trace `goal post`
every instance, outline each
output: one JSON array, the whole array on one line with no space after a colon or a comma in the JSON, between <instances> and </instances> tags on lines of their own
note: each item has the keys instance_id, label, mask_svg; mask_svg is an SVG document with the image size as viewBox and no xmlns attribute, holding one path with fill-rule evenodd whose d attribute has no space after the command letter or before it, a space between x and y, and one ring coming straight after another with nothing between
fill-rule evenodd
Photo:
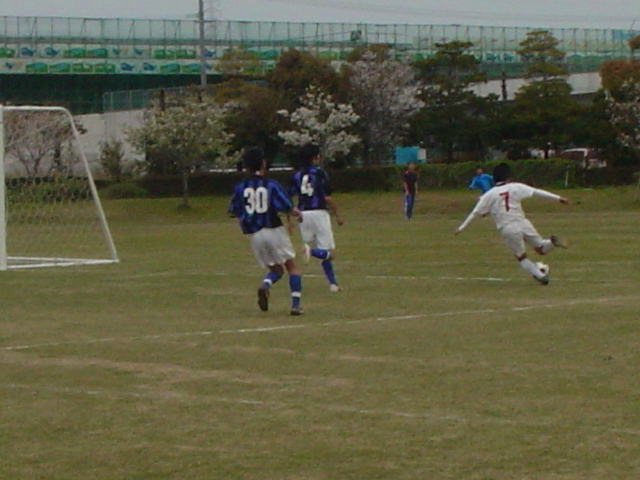
<instances>
[{"instance_id":1,"label":"goal post","mask_svg":"<svg viewBox=\"0 0 640 480\"><path fill-rule=\"evenodd\" d=\"M0 106L0 209L0 270L26 268L117 263L118 256L88 160L80 142L80 133L72 114L64 107Z\"/></svg>"},{"instance_id":2,"label":"goal post","mask_svg":"<svg viewBox=\"0 0 640 480\"><path fill-rule=\"evenodd\" d=\"M0 271L6 271L8 266L7 261L6 228L7 224L6 215L6 199L5 180L4 158L5 146L4 141L5 137L4 130L4 107L0 106L0 156L2 157L0 160L0 178L3 179L0 183Z\"/></svg>"}]
</instances>

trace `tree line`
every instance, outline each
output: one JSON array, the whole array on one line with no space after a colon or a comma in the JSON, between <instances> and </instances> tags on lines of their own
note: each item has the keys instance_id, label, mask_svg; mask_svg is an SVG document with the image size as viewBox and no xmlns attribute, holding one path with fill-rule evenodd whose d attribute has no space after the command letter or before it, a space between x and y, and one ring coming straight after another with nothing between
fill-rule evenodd
<instances>
[{"instance_id":1,"label":"tree line","mask_svg":"<svg viewBox=\"0 0 640 480\"><path fill-rule=\"evenodd\" d=\"M520 44L519 56L526 65L527 83L516 92L514 100L507 102L497 95L479 96L469 87L487 81L478 60L469 53L472 43L457 41L438 44L436 53L430 58L410 63L404 61L387 45L360 46L353 49L339 68L313 54L293 49L283 52L272 71L261 73L260 60L253 54L239 48L229 49L220 61L224 80L206 90L195 89L170 100L155 101L149 108L148 123L130 135L133 142L155 160L149 167L154 171L184 168L185 157L189 166L203 158L217 157L217 164L232 163L234 153L249 145L261 147L270 158L289 155L297 145L312 141L321 145L325 158L339 165L371 165L388 163L393 156L393 147L407 145L426 148L444 162L489 159L494 150L505 151L510 159L527 158L532 148L541 151L547 159L551 151L571 147L597 147L614 164L638 163L638 96L640 80L640 62L634 59L605 61L601 70L604 88L588 98L573 97L563 64L565 53L558 49L559 42L547 30L531 31ZM169 122L164 130L157 130L160 119ZM629 41L631 51L638 47L638 40Z\"/></svg>"}]
</instances>

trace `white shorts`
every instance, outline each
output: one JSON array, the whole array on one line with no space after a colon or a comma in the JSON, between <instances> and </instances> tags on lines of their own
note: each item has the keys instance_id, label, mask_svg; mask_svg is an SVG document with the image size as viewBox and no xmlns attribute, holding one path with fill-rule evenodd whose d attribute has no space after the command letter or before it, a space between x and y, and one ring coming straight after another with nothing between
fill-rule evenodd
<instances>
[{"instance_id":1,"label":"white shorts","mask_svg":"<svg viewBox=\"0 0 640 480\"><path fill-rule=\"evenodd\" d=\"M295 253L289 236L284 226L274 228L264 228L257 232L248 235L250 243L258 264L262 267L266 267L278 265L284 265L286 261L295 258Z\"/></svg>"},{"instance_id":2,"label":"white shorts","mask_svg":"<svg viewBox=\"0 0 640 480\"><path fill-rule=\"evenodd\" d=\"M538 248L542 246L544 242L543 238L539 234L533 225L529 220L526 219L514 222L511 222L504 226L500 232L507 247L515 257L520 257L526 253L525 246L525 242L534 248Z\"/></svg>"},{"instance_id":3,"label":"white shorts","mask_svg":"<svg viewBox=\"0 0 640 480\"><path fill-rule=\"evenodd\" d=\"M328 210L311 210L302 212L303 217L303 221L300 225L300 230L303 242L306 244L314 243L316 248L326 250L335 250L335 245L330 216Z\"/></svg>"}]
</instances>

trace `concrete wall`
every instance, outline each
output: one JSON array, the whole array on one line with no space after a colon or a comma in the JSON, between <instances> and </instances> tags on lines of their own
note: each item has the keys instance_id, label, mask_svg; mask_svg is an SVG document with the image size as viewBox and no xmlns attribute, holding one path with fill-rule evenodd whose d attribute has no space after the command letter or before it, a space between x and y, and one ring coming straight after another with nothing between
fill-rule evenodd
<instances>
[{"instance_id":1,"label":"concrete wall","mask_svg":"<svg viewBox=\"0 0 640 480\"><path fill-rule=\"evenodd\" d=\"M81 138L81 145L93 170L100 171L100 152L102 143L108 140L118 140L123 142L125 153L125 159L132 159L139 158L142 156L136 153L126 139L126 130L129 128L135 128L141 124L143 116L143 110L115 112L101 114L95 114L83 115L76 117L82 124L86 132Z\"/></svg>"},{"instance_id":2,"label":"concrete wall","mask_svg":"<svg viewBox=\"0 0 640 480\"><path fill-rule=\"evenodd\" d=\"M569 76L568 81L573 88L573 94L578 95L593 93L600 89L602 85L599 73L595 72L587 73L573 74ZM477 95L484 96L491 94L495 94L502 98L502 80L492 80L486 83L477 85L472 89ZM513 100L518 89L527 83L527 80L520 78L515 79L506 79L507 100Z\"/></svg>"}]
</instances>

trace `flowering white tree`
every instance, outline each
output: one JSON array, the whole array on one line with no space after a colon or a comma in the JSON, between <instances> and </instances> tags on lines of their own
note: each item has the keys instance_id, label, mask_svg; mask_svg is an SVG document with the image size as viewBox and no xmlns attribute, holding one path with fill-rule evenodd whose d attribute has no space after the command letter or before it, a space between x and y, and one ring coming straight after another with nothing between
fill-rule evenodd
<instances>
[{"instance_id":1,"label":"flowering white tree","mask_svg":"<svg viewBox=\"0 0 640 480\"><path fill-rule=\"evenodd\" d=\"M285 144L297 146L313 143L319 146L322 156L332 160L337 153L348 154L354 144L359 142L361 138L347 131L359 120L359 115L354 112L351 105L334 102L331 96L326 94L315 87L311 86L300 100L302 105L294 111L280 110L279 114L288 118L295 129L277 132L279 136L284 140Z\"/></svg>"},{"instance_id":2,"label":"flowering white tree","mask_svg":"<svg viewBox=\"0 0 640 480\"><path fill-rule=\"evenodd\" d=\"M618 140L625 146L636 149L640 149L640 84L636 82L627 81L621 87L615 98L608 93L608 100L611 117L611 121L618 131Z\"/></svg>"},{"instance_id":3,"label":"flowering white tree","mask_svg":"<svg viewBox=\"0 0 640 480\"><path fill-rule=\"evenodd\" d=\"M72 145L73 135L71 127L65 115L59 112L9 111L4 114L5 138L5 147L7 156L18 161L22 166L28 178L33 178L51 175L55 173L68 174L80 160L74 153ZM80 133L87 132L78 121L74 120Z\"/></svg>"},{"instance_id":4,"label":"flowering white tree","mask_svg":"<svg viewBox=\"0 0 640 480\"><path fill-rule=\"evenodd\" d=\"M216 159L216 165L221 167L233 164L236 160L230 153L230 143L233 136L225 131L225 121L226 109L204 93L183 96L169 105L160 106L156 104L146 111L142 125L127 132L130 142L141 153L158 155L172 163L181 172L183 187L183 207L189 207L189 175L194 168L204 157Z\"/></svg>"},{"instance_id":5,"label":"flowering white tree","mask_svg":"<svg viewBox=\"0 0 640 480\"><path fill-rule=\"evenodd\" d=\"M401 62L388 59L381 60L372 52L365 52L360 60L351 65L352 72L350 81L353 88L353 95L355 110L362 118L361 129L366 155L365 160L371 163L385 163L391 156L393 146L399 143L408 125L408 120L424 106L424 102L419 99L421 88L415 77L415 71L411 66Z\"/></svg>"}]
</instances>

